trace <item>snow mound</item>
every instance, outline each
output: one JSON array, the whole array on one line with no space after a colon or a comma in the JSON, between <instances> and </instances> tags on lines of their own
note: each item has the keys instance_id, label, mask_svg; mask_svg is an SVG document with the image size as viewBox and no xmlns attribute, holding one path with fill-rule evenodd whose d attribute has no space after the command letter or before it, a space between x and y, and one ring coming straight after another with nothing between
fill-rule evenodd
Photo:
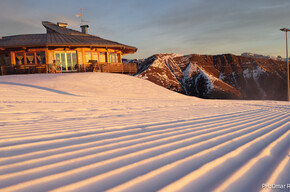
<instances>
[{"instance_id":1,"label":"snow mound","mask_svg":"<svg viewBox=\"0 0 290 192\"><path fill-rule=\"evenodd\" d=\"M134 99L143 98L166 98L170 99L179 98L184 98L185 96L171 91L147 81L142 80L136 77L125 75L120 74L98 73L73 73L71 74L44 74L22 75L16 75L6 76L0 77L0 84L5 85L15 85L14 89L18 92L25 91L28 87L32 91L46 91L47 95L53 93L62 93L65 95L79 95L105 97L124 98L136 98Z\"/></svg>"}]
</instances>

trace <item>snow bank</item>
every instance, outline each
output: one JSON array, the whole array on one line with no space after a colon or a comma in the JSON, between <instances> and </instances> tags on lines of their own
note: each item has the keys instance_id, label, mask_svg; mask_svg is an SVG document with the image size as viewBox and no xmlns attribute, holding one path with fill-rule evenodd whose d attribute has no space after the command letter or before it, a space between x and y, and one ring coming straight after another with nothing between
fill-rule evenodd
<instances>
[{"instance_id":1,"label":"snow bank","mask_svg":"<svg viewBox=\"0 0 290 192\"><path fill-rule=\"evenodd\" d=\"M142 79L125 75L100 73L76 73L74 74L52 74L0 76L0 191L7 191L159 191L267 191L261 187L276 184L289 184L290 172L289 159L290 145L289 102L263 101L205 100L185 96L168 90Z\"/></svg>"},{"instance_id":2,"label":"snow bank","mask_svg":"<svg viewBox=\"0 0 290 192\"><path fill-rule=\"evenodd\" d=\"M42 91L52 92L60 90L69 94L88 96L96 96L122 98L122 97L129 98L165 98L163 99L170 98L174 99L183 96L181 94L173 93L166 89L156 85L148 81L144 81L132 76L118 74L98 73L75 73L71 74L38 74L30 75L28 79L26 75L13 75L9 76L1 77L0 81L3 85L6 81L6 84L12 83L18 83L17 89L21 89L19 90L30 88L35 91L44 90Z\"/></svg>"}]
</instances>

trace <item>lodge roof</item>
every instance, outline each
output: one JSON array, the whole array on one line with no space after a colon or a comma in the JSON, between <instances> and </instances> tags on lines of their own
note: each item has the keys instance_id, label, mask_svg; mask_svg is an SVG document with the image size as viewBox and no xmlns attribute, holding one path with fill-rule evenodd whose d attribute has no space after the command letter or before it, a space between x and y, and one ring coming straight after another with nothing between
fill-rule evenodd
<instances>
[{"instance_id":1,"label":"lodge roof","mask_svg":"<svg viewBox=\"0 0 290 192\"><path fill-rule=\"evenodd\" d=\"M48 33L40 34L31 34L8 36L0 38L0 48L6 48L29 47L47 47L51 46L60 47L66 46L71 47L95 47L116 48L120 49L125 53L133 53L137 51L136 47L126 45L116 42L101 38L97 36L92 35L83 33L75 30L64 27L59 26L56 24L47 21L43 21L42 24L46 29Z\"/></svg>"}]
</instances>

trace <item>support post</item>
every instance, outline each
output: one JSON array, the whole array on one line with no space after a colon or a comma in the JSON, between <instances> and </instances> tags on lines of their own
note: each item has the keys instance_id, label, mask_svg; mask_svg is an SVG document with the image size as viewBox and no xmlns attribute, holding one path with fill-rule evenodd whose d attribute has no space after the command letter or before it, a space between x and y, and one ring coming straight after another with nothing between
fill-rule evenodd
<instances>
[{"instance_id":1,"label":"support post","mask_svg":"<svg viewBox=\"0 0 290 192\"><path fill-rule=\"evenodd\" d=\"M290 82L289 75L290 77L289 72L289 63L288 48L288 34L287 34L290 30L290 29L286 28L283 28L279 30L282 31L286 33L286 63L287 67L286 65L287 69L287 91L288 95L287 100L290 101Z\"/></svg>"},{"instance_id":2,"label":"support post","mask_svg":"<svg viewBox=\"0 0 290 192\"><path fill-rule=\"evenodd\" d=\"M286 56L287 70L287 79L288 93L288 101L290 101L290 84L289 80L290 82L289 75L289 63L288 48L288 34L287 36L288 32L287 30L286 33Z\"/></svg>"}]
</instances>

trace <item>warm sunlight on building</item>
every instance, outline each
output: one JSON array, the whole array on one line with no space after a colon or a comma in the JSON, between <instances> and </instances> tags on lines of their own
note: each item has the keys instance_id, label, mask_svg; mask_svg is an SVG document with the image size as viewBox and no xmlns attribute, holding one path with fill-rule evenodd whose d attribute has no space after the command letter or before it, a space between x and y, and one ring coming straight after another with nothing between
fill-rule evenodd
<instances>
[{"instance_id":1,"label":"warm sunlight on building","mask_svg":"<svg viewBox=\"0 0 290 192\"><path fill-rule=\"evenodd\" d=\"M88 34L88 25L81 25L82 30L81 32L67 28L68 24L59 22L56 24L43 20L42 24L48 32L44 34L32 34L9 36L0 38L0 57L1 75L12 74L35 73L66 72L84 72L89 71L112 72L132 74L136 73L136 64L122 64L122 57L124 55L131 54L136 52L137 48L112 41Z\"/></svg>"}]
</instances>

